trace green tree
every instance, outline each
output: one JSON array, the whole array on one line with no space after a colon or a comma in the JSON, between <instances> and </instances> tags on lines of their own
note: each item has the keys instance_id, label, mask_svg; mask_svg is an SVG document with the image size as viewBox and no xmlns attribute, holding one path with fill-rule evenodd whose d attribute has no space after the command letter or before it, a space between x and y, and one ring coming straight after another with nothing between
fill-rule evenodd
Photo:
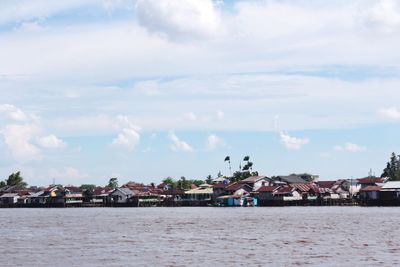
<instances>
[{"instance_id":1,"label":"green tree","mask_svg":"<svg viewBox=\"0 0 400 267\"><path fill-rule=\"evenodd\" d=\"M93 191L97 186L94 184L83 184L79 187L83 190L88 190Z\"/></svg>"},{"instance_id":2,"label":"green tree","mask_svg":"<svg viewBox=\"0 0 400 267\"><path fill-rule=\"evenodd\" d=\"M23 181L23 177L20 175L20 171L11 174L6 181L6 184L9 186L17 186L22 188L26 188L27 187L27 183Z\"/></svg>"},{"instance_id":3,"label":"green tree","mask_svg":"<svg viewBox=\"0 0 400 267\"><path fill-rule=\"evenodd\" d=\"M174 179L172 177L168 177L164 179L163 178L162 182L168 184L174 185L175 183Z\"/></svg>"},{"instance_id":4,"label":"green tree","mask_svg":"<svg viewBox=\"0 0 400 267\"><path fill-rule=\"evenodd\" d=\"M1 188L5 186L6 186L6 182L2 181L0 181L0 188Z\"/></svg>"},{"instance_id":5,"label":"green tree","mask_svg":"<svg viewBox=\"0 0 400 267\"><path fill-rule=\"evenodd\" d=\"M189 180L191 186L191 184L193 184L197 186L199 186L205 183L204 182L203 180L198 180L194 179L196 180Z\"/></svg>"},{"instance_id":6,"label":"green tree","mask_svg":"<svg viewBox=\"0 0 400 267\"><path fill-rule=\"evenodd\" d=\"M213 176L209 175L205 178L207 179L205 180L207 184L211 184L212 182L212 177Z\"/></svg>"},{"instance_id":7,"label":"green tree","mask_svg":"<svg viewBox=\"0 0 400 267\"><path fill-rule=\"evenodd\" d=\"M245 179L251 176L253 176L251 175L253 174L248 171L238 171L234 172L232 177L230 179L231 182L237 182Z\"/></svg>"},{"instance_id":8,"label":"green tree","mask_svg":"<svg viewBox=\"0 0 400 267\"><path fill-rule=\"evenodd\" d=\"M192 181L191 180L187 180L183 175L176 183L176 188L181 189L190 189L192 184Z\"/></svg>"},{"instance_id":9,"label":"green tree","mask_svg":"<svg viewBox=\"0 0 400 267\"><path fill-rule=\"evenodd\" d=\"M391 155L390 160L387 162L386 167L383 171L381 177L389 177L390 180L395 181L400 181L400 157L398 156L393 152Z\"/></svg>"},{"instance_id":10,"label":"green tree","mask_svg":"<svg viewBox=\"0 0 400 267\"><path fill-rule=\"evenodd\" d=\"M112 178L110 178L107 186L114 189L118 187L118 178L114 177Z\"/></svg>"}]
</instances>

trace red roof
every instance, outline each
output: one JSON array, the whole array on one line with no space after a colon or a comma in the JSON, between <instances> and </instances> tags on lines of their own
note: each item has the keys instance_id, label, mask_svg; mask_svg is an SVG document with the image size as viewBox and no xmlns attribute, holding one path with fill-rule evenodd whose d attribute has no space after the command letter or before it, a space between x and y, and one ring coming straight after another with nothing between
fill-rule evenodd
<instances>
[{"instance_id":1,"label":"red roof","mask_svg":"<svg viewBox=\"0 0 400 267\"><path fill-rule=\"evenodd\" d=\"M370 177L365 177L367 178L363 178L357 179L359 184L369 184L382 183L386 180L384 178Z\"/></svg>"},{"instance_id":2,"label":"red roof","mask_svg":"<svg viewBox=\"0 0 400 267\"><path fill-rule=\"evenodd\" d=\"M234 183L230 184L229 186L225 187L225 190L230 191L235 191L240 189L244 187L250 187L246 184Z\"/></svg>"},{"instance_id":3,"label":"red roof","mask_svg":"<svg viewBox=\"0 0 400 267\"><path fill-rule=\"evenodd\" d=\"M294 188L290 186L283 186L285 187L280 187L275 194L285 194L293 191Z\"/></svg>"},{"instance_id":4,"label":"red roof","mask_svg":"<svg viewBox=\"0 0 400 267\"><path fill-rule=\"evenodd\" d=\"M310 183L306 184L291 184L292 187L297 189L302 192L308 192L310 191L319 192L319 191L318 187L314 184Z\"/></svg>"},{"instance_id":5,"label":"red roof","mask_svg":"<svg viewBox=\"0 0 400 267\"><path fill-rule=\"evenodd\" d=\"M318 181L317 184L320 188L330 188L334 185L336 181Z\"/></svg>"},{"instance_id":6,"label":"red roof","mask_svg":"<svg viewBox=\"0 0 400 267\"><path fill-rule=\"evenodd\" d=\"M382 186L368 186L360 190L360 192L377 191L380 191L381 187Z\"/></svg>"},{"instance_id":7,"label":"red roof","mask_svg":"<svg viewBox=\"0 0 400 267\"><path fill-rule=\"evenodd\" d=\"M230 185L231 185L231 183L227 184L225 183L220 183L213 185L212 188L217 189L223 189Z\"/></svg>"},{"instance_id":8,"label":"red roof","mask_svg":"<svg viewBox=\"0 0 400 267\"><path fill-rule=\"evenodd\" d=\"M279 186L263 186L256 191L258 192L273 192L279 188Z\"/></svg>"}]
</instances>

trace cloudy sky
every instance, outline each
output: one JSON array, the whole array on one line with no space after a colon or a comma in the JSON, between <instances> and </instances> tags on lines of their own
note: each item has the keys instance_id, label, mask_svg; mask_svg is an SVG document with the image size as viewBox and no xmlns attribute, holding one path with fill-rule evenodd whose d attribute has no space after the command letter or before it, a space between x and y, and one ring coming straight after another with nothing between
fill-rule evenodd
<instances>
[{"instance_id":1,"label":"cloudy sky","mask_svg":"<svg viewBox=\"0 0 400 267\"><path fill-rule=\"evenodd\" d=\"M393 0L340 0L328 1L306 0L291 1L287 0L67 0L1 0L0 9L0 177L4 178L19 169L29 184L47 185L54 179L59 183L70 184L92 183L105 184L110 176L118 176L121 182L129 181L158 182L167 176L203 179L209 174L229 174L228 165L222 161L228 154L232 157L232 168L236 170L245 154L250 156L256 170L265 175L278 175L300 172L319 174L322 180L367 176L370 168L379 176L392 151L400 152L400 2Z\"/></svg>"}]
</instances>

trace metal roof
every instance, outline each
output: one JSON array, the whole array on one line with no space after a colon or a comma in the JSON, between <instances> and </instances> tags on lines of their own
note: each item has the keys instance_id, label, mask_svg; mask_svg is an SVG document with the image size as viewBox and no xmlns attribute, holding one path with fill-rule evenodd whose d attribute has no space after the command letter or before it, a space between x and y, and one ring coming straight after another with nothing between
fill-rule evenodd
<instances>
[{"instance_id":1,"label":"metal roof","mask_svg":"<svg viewBox=\"0 0 400 267\"><path fill-rule=\"evenodd\" d=\"M390 189L400 189L400 181L388 181L390 182L386 182L381 188L381 190Z\"/></svg>"}]
</instances>

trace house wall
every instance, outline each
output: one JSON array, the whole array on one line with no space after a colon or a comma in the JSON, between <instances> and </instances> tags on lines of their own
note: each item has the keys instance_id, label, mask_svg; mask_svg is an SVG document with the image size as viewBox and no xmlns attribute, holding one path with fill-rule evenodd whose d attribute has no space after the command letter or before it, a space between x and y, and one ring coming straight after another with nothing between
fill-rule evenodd
<instances>
[{"instance_id":1,"label":"house wall","mask_svg":"<svg viewBox=\"0 0 400 267\"><path fill-rule=\"evenodd\" d=\"M114 191L110 196L112 197L112 201L118 203L126 203L128 199L127 195L124 193L118 190L116 191Z\"/></svg>"},{"instance_id":2,"label":"house wall","mask_svg":"<svg viewBox=\"0 0 400 267\"><path fill-rule=\"evenodd\" d=\"M262 200L272 200L274 199L273 194L272 192L260 192L259 195L259 199Z\"/></svg>"}]
</instances>

